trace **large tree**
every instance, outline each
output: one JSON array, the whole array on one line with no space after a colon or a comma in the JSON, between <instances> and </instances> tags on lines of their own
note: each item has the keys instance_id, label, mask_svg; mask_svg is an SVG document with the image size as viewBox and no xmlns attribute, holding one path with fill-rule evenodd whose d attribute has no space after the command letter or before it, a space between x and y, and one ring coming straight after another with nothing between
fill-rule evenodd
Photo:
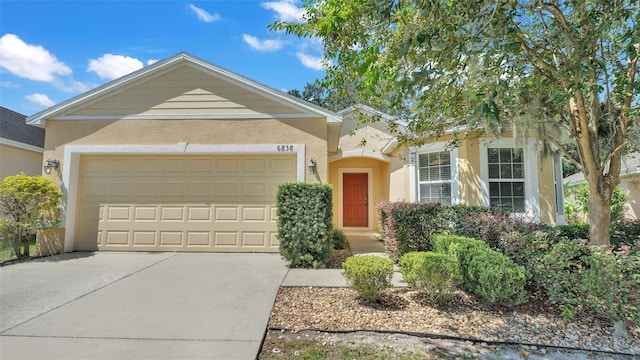
<instances>
[{"instance_id":1,"label":"large tree","mask_svg":"<svg viewBox=\"0 0 640 360\"><path fill-rule=\"evenodd\" d=\"M640 3L636 0L384 0L323 0L304 3L307 14L303 22L274 22L270 28L301 36L316 37L323 41L326 60L331 62L324 82L338 89L350 81L357 79L360 98L385 100L388 107L411 106L408 131L401 139L408 141L441 134L445 130L460 128L495 132L513 130L521 136L539 138L541 148L559 150L584 173L590 189L589 218L592 244L609 244L610 202L613 190L619 182L621 160L639 112L637 68L640 38ZM577 151L566 151L573 146Z\"/></svg>"}]
</instances>

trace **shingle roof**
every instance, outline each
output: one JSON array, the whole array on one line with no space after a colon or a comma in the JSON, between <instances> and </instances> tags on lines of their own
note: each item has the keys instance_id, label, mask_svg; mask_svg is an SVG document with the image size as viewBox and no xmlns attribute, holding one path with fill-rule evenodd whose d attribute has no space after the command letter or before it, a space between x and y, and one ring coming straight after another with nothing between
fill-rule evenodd
<instances>
[{"instance_id":1,"label":"shingle roof","mask_svg":"<svg viewBox=\"0 0 640 360\"><path fill-rule=\"evenodd\" d=\"M0 106L0 137L22 143L42 148L44 144L45 129L26 124L26 116L6 108Z\"/></svg>"}]
</instances>

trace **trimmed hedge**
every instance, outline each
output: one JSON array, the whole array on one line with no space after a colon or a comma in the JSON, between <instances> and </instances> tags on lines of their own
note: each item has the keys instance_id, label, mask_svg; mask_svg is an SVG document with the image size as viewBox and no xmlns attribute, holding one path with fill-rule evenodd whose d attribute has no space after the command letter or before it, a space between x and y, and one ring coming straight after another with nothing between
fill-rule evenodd
<instances>
[{"instance_id":1,"label":"trimmed hedge","mask_svg":"<svg viewBox=\"0 0 640 360\"><path fill-rule=\"evenodd\" d=\"M331 186L324 184L298 183L284 183L279 186L276 197L277 211L277 223L280 254L289 261L292 267L303 267L324 268L330 257L333 247L330 235L332 228L332 190Z\"/></svg>"},{"instance_id":2,"label":"trimmed hedge","mask_svg":"<svg viewBox=\"0 0 640 360\"><path fill-rule=\"evenodd\" d=\"M433 234L441 232L444 228L444 224L440 209L441 205L437 203L384 202L377 205L379 223L382 228L383 236L387 251L395 261L399 260L402 255L408 252L425 251L431 250L429 241L429 237Z\"/></svg>"},{"instance_id":3,"label":"trimmed hedge","mask_svg":"<svg viewBox=\"0 0 640 360\"><path fill-rule=\"evenodd\" d=\"M434 250L446 253L457 258L462 276L464 286L466 290L475 294L492 303L498 303L508 305L514 305L527 301L527 295L525 286L530 274L524 267L516 264L506 256L490 248L485 242L471 238L441 234L432 236L431 240Z\"/></svg>"},{"instance_id":4,"label":"trimmed hedge","mask_svg":"<svg viewBox=\"0 0 640 360\"><path fill-rule=\"evenodd\" d=\"M462 283L462 277L457 259L453 256L445 253L427 252L411 252L406 254L401 258L400 265L400 270L406 282L414 289L423 291L434 303L442 303L448 301L453 298L458 285Z\"/></svg>"},{"instance_id":5,"label":"trimmed hedge","mask_svg":"<svg viewBox=\"0 0 640 360\"><path fill-rule=\"evenodd\" d=\"M363 255L350 257L346 259L342 266L344 270L342 274L350 286L357 291L360 297L366 300L375 302L380 300L382 296L382 292L392 286L391 281L393 274L393 262L389 259L373 255Z\"/></svg>"}]
</instances>

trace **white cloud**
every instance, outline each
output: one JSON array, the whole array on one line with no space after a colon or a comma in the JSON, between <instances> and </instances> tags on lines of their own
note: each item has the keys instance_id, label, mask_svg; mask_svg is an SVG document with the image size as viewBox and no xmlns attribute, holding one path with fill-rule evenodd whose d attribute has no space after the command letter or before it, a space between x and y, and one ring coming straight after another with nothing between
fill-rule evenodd
<instances>
[{"instance_id":1,"label":"white cloud","mask_svg":"<svg viewBox=\"0 0 640 360\"><path fill-rule=\"evenodd\" d=\"M283 46L283 42L279 40L265 39L267 40L260 40L257 38L248 34L243 34L243 40L253 49L260 51L275 51L281 49Z\"/></svg>"},{"instance_id":2,"label":"white cloud","mask_svg":"<svg viewBox=\"0 0 640 360\"><path fill-rule=\"evenodd\" d=\"M306 14L306 11L302 8L300 8L296 5L297 1L295 0L283 0L277 1L263 2L261 5L263 8L275 11L277 14L277 18L282 21L301 21Z\"/></svg>"},{"instance_id":3,"label":"white cloud","mask_svg":"<svg viewBox=\"0 0 640 360\"><path fill-rule=\"evenodd\" d=\"M73 72L69 67L62 62L58 61L56 57L39 45L33 45L25 43L21 38L13 34L5 34L0 39L0 66L17 76L37 81L51 82L55 80L55 75L69 75Z\"/></svg>"},{"instance_id":4,"label":"white cloud","mask_svg":"<svg viewBox=\"0 0 640 360\"><path fill-rule=\"evenodd\" d=\"M150 59L148 60L147 61L147 65L151 65L157 62L159 60L155 59Z\"/></svg>"},{"instance_id":5,"label":"white cloud","mask_svg":"<svg viewBox=\"0 0 640 360\"><path fill-rule=\"evenodd\" d=\"M215 13L211 14L205 10L196 6L192 4L189 4L189 8L196 14L199 20L209 23L216 21L220 19L220 15Z\"/></svg>"},{"instance_id":6,"label":"white cloud","mask_svg":"<svg viewBox=\"0 0 640 360\"><path fill-rule=\"evenodd\" d=\"M56 104L55 103L55 102L48 97L47 95L38 93L33 94L25 96L28 100L39 105L43 107L50 107Z\"/></svg>"},{"instance_id":7,"label":"white cloud","mask_svg":"<svg viewBox=\"0 0 640 360\"><path fill-rule=\"evenodd\" d=\"M321 57L316 57L306 54L302 52L297 52L296 55L302 64L306 67L316 70L323 70L325 67L325 62L323 58Z\"/></svg>"},{"instance_id":8,"label":"white cloud","mask_svg":"<svg viewBox=\"0 0 640 360\"><path fill-rule=\"evenodd\" d=\"M10 81L4 81L0 82L0 87L4 88L15 89L20 88L20 85L21 84Z\"/></svg>"},{"instance_id":9,"label":"white cloud","mask_svg":"<svg viewBox=\"0 0 640 360\"><path fill-rule=\"evenodd\" d=\"M97 59L90 59L87 71L95 73L102 78L110 80L115 79L139 69L143 67L143 63L139 60L132 57L120 55L106 54Z\"/></svg>"}]
</instances>

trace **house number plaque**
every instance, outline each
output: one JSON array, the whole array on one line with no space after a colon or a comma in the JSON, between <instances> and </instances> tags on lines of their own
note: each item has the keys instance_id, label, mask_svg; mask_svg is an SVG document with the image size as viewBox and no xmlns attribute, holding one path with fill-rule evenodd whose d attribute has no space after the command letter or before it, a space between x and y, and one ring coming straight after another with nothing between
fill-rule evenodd
<instances>
[{"instance_id":1,"label":"house number plaque","mask_svg":"<svg viewBox=\"0 0 640 360\"><path fill-rule=\"evenodd\" d=\"M294 146L292 145L278 145L277 147L277 151L280 152L293 152L294 150Z\"/></svg>"}]
</instances>

